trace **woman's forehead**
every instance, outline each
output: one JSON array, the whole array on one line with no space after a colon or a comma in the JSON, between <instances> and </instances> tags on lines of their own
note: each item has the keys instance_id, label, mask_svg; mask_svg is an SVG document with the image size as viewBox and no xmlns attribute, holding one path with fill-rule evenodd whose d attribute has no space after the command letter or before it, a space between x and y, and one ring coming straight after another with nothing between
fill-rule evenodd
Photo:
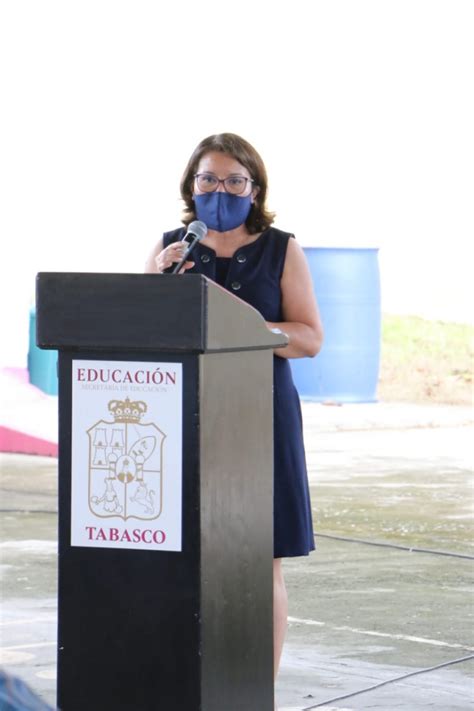
<instances>
[{"instance_id":1,"label":"woman's forehead","mask_svg":"<svg viewBox=\"0 0 474 711\"><path fill-rule=\"evenodd\" d=\"M198 172L210 172L214 173L220 177L225 177L225 175L235 174L239 174L251 177L247 169L238 161L230 155L228 154L216 151L212 151L203 155L200 160L198 167Z\"/></svg>"}]
</instances>

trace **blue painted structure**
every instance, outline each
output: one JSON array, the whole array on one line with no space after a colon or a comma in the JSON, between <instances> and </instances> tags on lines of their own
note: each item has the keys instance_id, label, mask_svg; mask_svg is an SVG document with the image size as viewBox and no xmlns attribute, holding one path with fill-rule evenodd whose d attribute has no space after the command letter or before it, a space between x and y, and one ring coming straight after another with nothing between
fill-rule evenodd
<instances>
[{"instance_id":1,"label":"blue painted structure","mask_svg":"<svg viewBox=\"0 0 474 711\"><path fill-rule=\"evenodd\" d=\"M296 386L302 399L325 402L351 403L376 401L376 394L380 361L381 328L380 281L378 258L378 248L347 248L309 247L304 249L309 264L322 319L325 334L323 346L317 357L290 360Z\"/></svg>"},{"instance_id":2,"label":"blue painted structure","mask_svg":"<svg viewBox=\"0 0 474 711\"><path fill-rule=\"evenodd\" d=\"M31 308L29 322L29 347L27 361L30 382L44 392L50 395L58 395L58 386L57 365L58 355L56 350L41 350L36 345L36 310Z\"/></svg>"}]
</instances>

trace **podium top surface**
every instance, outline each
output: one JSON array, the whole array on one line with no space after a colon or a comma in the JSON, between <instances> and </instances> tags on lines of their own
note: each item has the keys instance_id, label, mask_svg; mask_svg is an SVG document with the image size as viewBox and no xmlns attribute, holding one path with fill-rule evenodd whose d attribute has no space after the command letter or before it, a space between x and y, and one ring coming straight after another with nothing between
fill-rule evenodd
<instances>
[{"instance_id":1,"label":"podium top surface","mask_svg":"<svg viewBox=\"0 0 474 711\"><path fill-rule=\"evenodd\" d=\"M271 349L286 345L288 340L285 334L270 331L258 311L202 275L197 274L177 275L43 272L37 275L36 302L37 343L40 348L84 350L166 351L204 353L231 350Z\"/></svg>"}]
</instances>

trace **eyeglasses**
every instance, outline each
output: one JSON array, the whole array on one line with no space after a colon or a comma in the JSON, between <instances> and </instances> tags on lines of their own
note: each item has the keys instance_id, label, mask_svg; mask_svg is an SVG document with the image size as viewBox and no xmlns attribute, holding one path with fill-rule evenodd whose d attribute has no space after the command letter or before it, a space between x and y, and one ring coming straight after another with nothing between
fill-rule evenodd
<instances>
[{"instance_id":1,"label":"eyeglasses","mask_svg":"<svg viewBox=\"0 0 474 711\"><path fill-rule=\"evenodd\" d=\"M199 173L194 175L197 186L202 192L213 192L217 190L219 185L222 183L226 192L236 195L240 195L246 190L247 182L254 183L253 179L238 175L230 176L224 179L220 179L211 173Z\"/></svg>"}]
</instances>

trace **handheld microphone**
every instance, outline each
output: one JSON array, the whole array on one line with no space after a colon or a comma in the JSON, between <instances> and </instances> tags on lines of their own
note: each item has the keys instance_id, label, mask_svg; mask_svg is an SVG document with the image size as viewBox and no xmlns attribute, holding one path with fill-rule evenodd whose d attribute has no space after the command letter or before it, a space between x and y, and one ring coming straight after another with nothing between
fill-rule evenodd
<instances>
[{"instance_id":1,"label":"handheld microphone","mask_svg":"<svg viewBox=\"0 0 474 711\"><path fill-rule=\"evenodd\" d=\"M200 241L207 235L207 227L204 222L197 220L189 223L186 233L181 241L185 242L187 246L181 260L176 264L164 270L165 273L170 273L174 274L178 273L199 241Z\"/></svg>"}]
</instances>

